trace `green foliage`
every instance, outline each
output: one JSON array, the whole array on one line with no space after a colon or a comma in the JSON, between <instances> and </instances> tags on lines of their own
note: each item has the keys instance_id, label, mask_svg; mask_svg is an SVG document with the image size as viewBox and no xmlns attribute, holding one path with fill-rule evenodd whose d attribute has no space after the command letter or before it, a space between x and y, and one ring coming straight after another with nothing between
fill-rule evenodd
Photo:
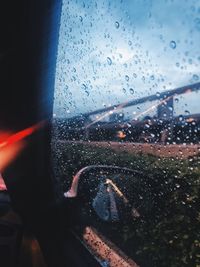
<instances>
[{"instance_id":1,"label":"green foliage","mask_svg":"<svg viewBox=\"0 0 200 267\"><path fill-rule=\"evenodd\" d=\"M160 190L156 192L154 196L155 204L155 212L144 220L136 220L121 230L121 239L118 244L137 262L142 266L155 267L187 267L200 267L200 204L199 200L200 192L199 188L200 184L200 162L199 157L190 158L186 160L179 160L172 158L160 158L149 155L137 155L125 152L119 152L113 151L109 146L108 148L96 147L79 143L73 144L68 144L56 143L56 149L56 153L54 161L55 163L56 175L62 182L64 191L70 184L73 176L79 169L88 165L99 164L114 165L131 168L135 170L139 170L146 174L150 180L160 185Z\"/></svg>"}]
</instances>

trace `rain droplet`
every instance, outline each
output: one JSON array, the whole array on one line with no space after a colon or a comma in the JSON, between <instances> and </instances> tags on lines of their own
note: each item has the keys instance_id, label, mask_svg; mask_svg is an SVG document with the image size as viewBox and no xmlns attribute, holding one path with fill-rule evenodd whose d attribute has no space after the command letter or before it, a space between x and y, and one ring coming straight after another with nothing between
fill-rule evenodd
<instances>
[{"instance_id":1,"label":"rain droplet","mask_svg":"<svg viewBox=\"0 0 200 267\"><path fill-rule=\"evenodd\" d=\"M179 121L183 121L183 116L181 115L179 115Z\"/></svg>"},{"instance_id":2,"label":"rain droplet","mask_svg":"<svg viewBox=\"0 0 200 267\"><path fill-rule=\"evenodd\" d=\"M175 98L175 103L178 103L179 101L179 99L177 98Z\"/></svg>"},{"instance_id":3,"label":"rain droplet","mask_svg":"<svg viewBox=\"0 0 200 267\"><path fill-rule=\"evenodd\" d=\"M176 47L176 42L174 41L170 41L170 47L173 49L177 48Z\"/></svg>"},{"instance_id":4,"label":"rain droplet","mask_svg":"<svg viewBox=\"0 0 200 267\"><path fill-rule=\"evenodd\" d=\"M160 93L158 92L156 92L156 96L159 97L160 97Z\"/></svg>"},{"instance_id":5,"label":"rain droplet","mask_svg":"<svg viewBox=\"0 0 200 267\"><path fill-rule=\"evenodd\" d=\"M198 31L200 31L200 18L195 18L194 23L195 21L195 26Z\"/></svg>"},{"instance_id":6,"label":"rain droplet","mask_svg":"<svg viewBox=\"0 0 200 267\"><path fill-rule=\"evenodd\" d=\"M107 57L107 61L108 65L111 65L112 63L112 61L110 57Z\"/></svg>"},{"instance_id":7,"label":"rain droplet","mask_svg":"<svg viewBox=\"0 0 200 267\"><path fill-rule=\"evenodd\" d=\"M118 29L120 25L118 21L115 22L115 27Z\"/></svg>"},{"instance_id":8,"label":"rain droplet","mask_svg":"<svg viewBox=\"0 0 200 267\"><path fill-rule=\"evenodd\" d=\"M198 81L199 80L199 76L196 74L193 75L193 80L196 81Z\"/></svg>"},{"instance_id":9,"label":"rain droplet","mask_svg":"<svg viewBox=\"0 0 200 267\"><path fill-rule=\"evenodd\" d=\"M155 78L154 75L151 75L150 78L152 80L156 79Z\"/></svg>"},{"instance_id":10,"label":"rain droplet","mask_svg":"<svg viewBox=\"0 0 200 267\"><path fill-rule=\"evenodd\" d=\"M86 89L85 92L88 97L89 95L89 93Z\"/></svg>"},{"instance_id":11,"label":"rain droplet","mask_svg":"<svg viewBox=\"0 0 200 267\"><path fill-rule=\"evenodd\" d=\"M137 78L137 74L135 73L133 73L133 77L136 78Z\"/></svg>"},{"instance_id":12,"label":"rain droplet","mask_svg":"<svg viewBox=\"0 0 200 267\"><path fill-rule=\"evenodd\" d=\"M190 115L190 112L187 110L185 110L185 114L188 115Z\"/></svg>"},{"instance_id":13,"label":"rain droplet","mask_svg":"<svg viewBox=\"0 0 200 267\"><path fill-rule=\"evenodd\" d=\"M128 81L129 81L129 76L127 75L125 75L125 80Z\"/></svg>"},{"instance_id":14,"label":"rain droplet","mask_svg":"<svg viewBox=\"0 0 200 267\"><path fill-rule=\"evenodd\" d=\"M129 90L131 94L134 94L134 90L135 89L131 88Z\"/></svg>"},{"instance_id":15,"label":"rain droplet","mask_svg":"<svg viewBox=\"0 0 200 267\"><path fill-rule=\"evenodd\" d=\"M194 63L193 62L193 61L190 57L188 60L189 65L190 64Z\"/></svg>"},{"instance_id":16,"label":"rain droplet","mask_svg":"<svg viewBox=\"0 0 200 267\"><path fill-rule=\"evenodd\" d=\"M88 87L84 84L82 84L82 89L86 90L87 88Z\"/></svg>"},{"instance_id":17,"label":"rain droplet","mask_svg":"<svg viewBox=\"0 0 200 267\"><path fill-rule=\"evenodd\" d=\"M123 92L126 93L126 89L124 88L123 87Z\"/></svg>"}]
</instances>

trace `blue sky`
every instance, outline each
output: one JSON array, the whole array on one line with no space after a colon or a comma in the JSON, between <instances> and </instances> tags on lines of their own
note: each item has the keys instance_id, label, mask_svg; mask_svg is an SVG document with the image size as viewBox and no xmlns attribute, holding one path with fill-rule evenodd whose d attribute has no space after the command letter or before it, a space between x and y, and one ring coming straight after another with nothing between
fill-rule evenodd
<instances>
[{"instance_id":1,"label":"blue sky","mask_svg":"<svg viewBox=\"0 0 200 267\"><path fill-rule=\"evenodd\" d=\"M200 0L147 0L83 1L70 1L64 0L63 3L57 60L54 105L54 112L57 117L69 117L96 109L170 89L200 81ZM200 113L199 103L200 97L198 92L179 97L175 105L175 114L181 114L188 110L192 113ZM140 110L144 110L153 103L147 103L138 107L131 108L126 113L133 117Z\"/></svg>"}]
</instances>

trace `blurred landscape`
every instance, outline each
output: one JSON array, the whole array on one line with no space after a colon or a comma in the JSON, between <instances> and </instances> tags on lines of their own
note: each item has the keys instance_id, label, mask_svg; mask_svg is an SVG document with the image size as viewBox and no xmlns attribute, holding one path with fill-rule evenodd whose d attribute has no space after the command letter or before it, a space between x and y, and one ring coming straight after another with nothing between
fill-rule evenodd
<instances>
[{"instance_id":1,"label":"blurred landscape","mask_svg":"<svg viewBox=\"0 0 200 267\"><path fill-rule=\"evenodd\" d=\"M118 152L110 147L99 147L74 142L63 145L55 140L52 140L54 169L59 186L62 185L61 191L65 191L69 188L73 175L83 167L90 165L112 165L131 168L131 169L141 171L148 177L146 181L139 181L140 186L144 188L144 202L145 200L145 190L149 190L149 187L152 181L161 186L158 192L151 188L155 208L154 212L148 218L135 220L117 228L118 236L111 231L106 234L112 240L130 256L141 266L171 266L175 267L182 266L199 266L200 262L200 256L199 252L200 244L200 212L199 208L200 180L200 154L182 160L174 158L157 157L152 155L128 153L125 151Z\"/></svg>"}]
</instances>

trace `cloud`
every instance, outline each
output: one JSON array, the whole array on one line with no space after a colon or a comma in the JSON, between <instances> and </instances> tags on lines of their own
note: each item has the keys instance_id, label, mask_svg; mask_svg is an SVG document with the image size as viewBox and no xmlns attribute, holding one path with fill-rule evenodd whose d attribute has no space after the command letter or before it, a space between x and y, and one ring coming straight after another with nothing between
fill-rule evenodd
<instances>
[{"instance_id":1,"label":"cloud","mask_svg":"<svg viewBox=\"0 0 200 267\"><path fill-rule=\"evenodd\" d=\"M84 5L82 1L71 2L64 0L61 22L55 88L54 112L59 116L71 116L97 109L103 106L123 102L135 98L192 83L194 74L200 77L199 64L199 50L200 36L196 18L200 17L199 11L200 1L177 1L136 0L118 1L86 1ZM170 41L175 42L175 48L171 47Z\"/></svg>"}]
</instances>

